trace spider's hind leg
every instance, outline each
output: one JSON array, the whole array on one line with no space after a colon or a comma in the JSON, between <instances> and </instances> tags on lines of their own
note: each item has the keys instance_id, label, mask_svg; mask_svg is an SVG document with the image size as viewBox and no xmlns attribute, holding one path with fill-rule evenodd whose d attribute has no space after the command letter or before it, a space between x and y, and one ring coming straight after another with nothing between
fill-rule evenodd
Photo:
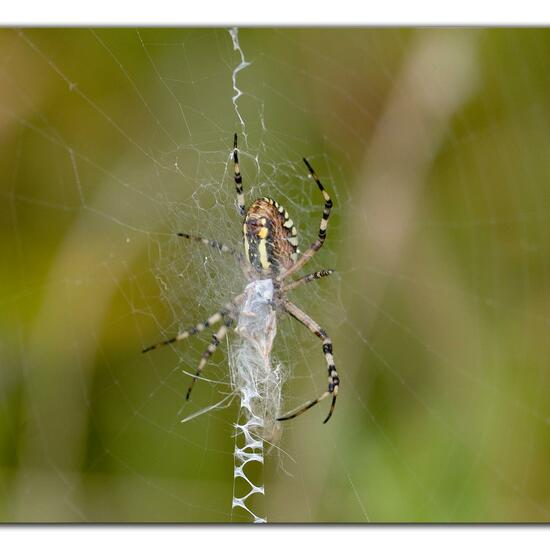
<instances>
[{"instance_id":1,"label":"spider's hind leg","mask_svg":"<svg viewBox=\"0 0 550 550\"><path fill-rule=\"evenodd\" d=\"M238 208L240 215L244 217L246 212L245 205L244 195L242 181L242 176L240 170L238 155L237 140L237 135L235 132L234 137L233 157L234 167L234 176L235 186L237 194L237 202Z\"/></svg>"},{"instance_id":2,"label":"spider's hind leg","mask_svg":"<svg viewBox=\"0 0 550 550\"><path fill-rule=\"evenodd\" d=\"M238 258L240 257L240 254L230 247L216 240L213 240L202 237L181 232L179 232L175 235L191 240L196 241L220 251L221 252L226 252Z\"/></svg>"},{"instance_id":3,"label":"spider's hind leg","mask_svg":"<svg viewBox=\"0 0 550 550\"><path fill-rule=\"evenodd\" d=\"M333 202L330 196L312 167L305 157L303 160L312 177L316 183L324 199L324 205L317 238L296 262L288 269L278 276L277 280L281 281L302 268L315 254L323 245L326 239L328 222L331 212L333 206Z\"/></svg>"},{"instance_id":4,"label":"spider's hind leg","mask_svg":"<svg viewBox=\"0 0 550 550\"><path fill-rule=\"evenodd\" d=\"M334 269L324 269L306 275L287 284L283 286L282 291L285 293L303 285L304 284L311 282L330 275L334 273Z\"/></svg>"},{"instance_id":5,"label":"spider's hind leg","mask_svg":"<svg viewBox=\"0 0 550 550\"><path fill-rule=\"evenodd\" d=\"M332 352L332 343L326 332L312 319L305 313L289 301L285 301L284 308L290 315L299 321L318 337L322 340L323 349L328 369L328 389L316 399L306 403L295 411L277 419L280 421L288 420L297 417L330 395L332 395L332 403L328 414L323 423L326 423L331 417L334 410L340 382L333 359Z\"/></svg>"}]
</instances>

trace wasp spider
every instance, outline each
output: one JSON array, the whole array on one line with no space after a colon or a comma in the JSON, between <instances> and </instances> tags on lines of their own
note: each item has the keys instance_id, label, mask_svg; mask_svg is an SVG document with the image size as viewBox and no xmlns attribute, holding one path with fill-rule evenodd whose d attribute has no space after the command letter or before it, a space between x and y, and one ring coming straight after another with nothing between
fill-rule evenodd
<instances>
[{"instance_id":1,"label":"wasp spider","mask_svg":"<svg viewBox=\"0 0 550 550\"><path fill-rule=\"evenodd\" d=\"M302 159L324 197L324 207L317 238L309 248L298 258L297 230L285 209L271 198L257 198L246 211L238 158L237 137L235 133L233 150L234 172L238 209L243 220L244 255L217 241L184 233L177 233L181 237L196 241L233 255L241 264L247 280L272 279L275 290L273 306L277 311L286 312L305 326L320 339L328 370L328 388L320 396L277 420L281 421L295 418L327 397L332 396L331 408L324 422L329 421L334 409L340 381L334 364L331 340L324 329L309 316L286 298L288 292L302 285L332 274L334 270L320 270L289 281L289 277L302 268L322 246L326 238L328 220L333 204L329 195L307 160ZM143 349L144 353L187 338L221 322L222 326L213 334L211 342L203 354L186 396L189 400L193 386L209 359L238 317L239 305L243 298L242 293L212 315L207 320L179 333L174 337Z\"/></svg>"}]
</instances>

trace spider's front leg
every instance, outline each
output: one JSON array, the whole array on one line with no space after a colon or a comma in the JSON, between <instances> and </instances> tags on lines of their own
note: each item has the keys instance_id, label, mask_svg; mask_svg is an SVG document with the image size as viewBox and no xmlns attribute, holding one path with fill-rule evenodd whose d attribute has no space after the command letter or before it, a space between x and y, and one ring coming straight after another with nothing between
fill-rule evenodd
<instances>
[{"instance_id":1,"label":"spider's front leg","mask_svg":"<svg viewBox=\"0 0 550 550\"><path fill-rule=\"evenodd\" d=\"M233 317L228 314L224 319L224 323L216 333L212 335L212 341L203 353L195 374L193 377L186 394L186 400L189 400L190 395L196 381L201 375L203 369L207 363L210 356L214 353L234 321Z\"/></svg>"},{"instance_id":2,"label":"spider's front leg","mask_svg":"<svg viewBox=\"0 0 550 550\"><path fill-rule=\"evenodd\" d=\"M305 404L295 411L277 419L280 421L288 420L296 417L305 412L318 403L330 395L332 395L332 403L328 414L324 421L325 424L331 417L334 410L340 382L334 363L332 352L332 343L325 330L320 327L315 321L291 302L285 300L284 305L284 310L304 325L319 338L322 340L323 350L327 364L328 370L328 389L321 395L317 398Z\"/></svg>"},{"instance_id":3,"label":"spider's front leg","mask_svg":"<svg viewBox=\"0 0 550 550\"><path fill-rule=\"evenodd\" d=\"M187 392L186 398L188 400L195 382L200 376L203 369L211 355L213 354L235 319L235 315L236 307L242 302L243 294L241 294L228 303L218 311L212 315L205 321L187 329L173 337L150 346L142 350L143 354L162 346L169 345L199 333L223 320L224 323L215 334L212 335L212 341L201 357L196 373Z\"/></svg>"},{"instance_id":4,"label":"spider's front leg","mask_svg":"<svg viewBox=\"0 0 550 550\"><path fill-rule=\"evenodd\" d=\"M166 340L153 344L142 350L143 354L163 346L169 345L188 338L188 337L193 336L216 324L222 320L229 313L232 303L225 304L226 305L203 322L189 328Z\"/></svg>"}]
</instances>

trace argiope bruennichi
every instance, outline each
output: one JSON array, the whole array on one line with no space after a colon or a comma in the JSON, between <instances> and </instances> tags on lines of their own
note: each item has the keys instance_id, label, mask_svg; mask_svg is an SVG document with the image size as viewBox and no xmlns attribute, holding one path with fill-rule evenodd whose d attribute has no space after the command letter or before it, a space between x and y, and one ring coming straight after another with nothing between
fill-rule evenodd
<instances>
[{"instance_id":1,"label":"argiope bruennichi","mask_svg":"<svg viewBox=\"0 0 550 550\"><path fill-rule=\"evenodd\" d=\"M272 279L275 291L273 306L277 311L286 312L303 324L322 341L322 347L328 369L328 389L314 400L306 403L295 411L277 419L281 421L294 418L306 411L328 396L332 396L332 403L328 414L324 421L328 421L333 413L340 382L333 360L331 340L324 329L299 308L287 299L287 293L299 286L332 274L333 270L321 270L301 277L290 282L284 282L304 266L322 246L326 238L328 221L333 204L329 195L307 160L303 160L321 192L324 199L324 207L317 238L309 248L298 258L298 242L296 229L285 208L270 198L260 198L255 200L246 211L238 157L237 137L235 133L233 150L234 172L238 208L243 219L244 255L219 242L179 232L178 236L201 242L218 250L232 254L241 264L247 280ZM212 341L202 355L195 375L187 392L186 399L189 399L193 386L207 362L239 315L239 305L243 297L242 293L206 320L184 331L169 339L145 348L144 353L163 345L171 344L203 331L207 328L223 321L222 325L212 337Z\"/></svg>"}]
</instances>

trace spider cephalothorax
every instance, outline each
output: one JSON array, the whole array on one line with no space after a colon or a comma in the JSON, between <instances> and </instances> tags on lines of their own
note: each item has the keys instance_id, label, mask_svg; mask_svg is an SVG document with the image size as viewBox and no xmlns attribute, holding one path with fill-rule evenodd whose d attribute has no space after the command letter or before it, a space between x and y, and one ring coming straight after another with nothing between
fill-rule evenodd
<instances>
[{"instance_id":1,"label":"spider cephalothorax","mask_svg":"<svg viewBox=\"0 0 550 550\"><path fill-rule=\"evenodd\" d=\"M243 220L244 255L219 242L179 232L178 236L204 243L221 251L230 253L238 259L248 280L271 279L275 290L274 306L280 311L288 313L303 324L322 341L322 347L328 370L328 389L317 398L305 404L297 410L277 419L281 421L296 417L331 394L332 400L330 410L324 422L327 422L333 413L340 382L334 363L332 352L332 343L325 330L305 313L286 298L287 293L297 287L331 274L333 270L319 270L287 283L285 280L304 266L322 246L326 238L326 232L331 209L333 205L328 193L324 188L308 161L303 159L324 198L324 207L317 239L299 258L297 231L285 208L272 199L266 197L255 200L246 211L238 158L237 137L235 133L233 153L238 208ZM203 331L207 328L222 321L224 323L212 337L212 341L203 354L187 394L188 399L194 384L208 360L239 315L238 308L243 298L242 293L205 321L187 329L171 338L148 347L143 352L152 350L162 345L171 344Z\"/></svg>"}]
</instances>

